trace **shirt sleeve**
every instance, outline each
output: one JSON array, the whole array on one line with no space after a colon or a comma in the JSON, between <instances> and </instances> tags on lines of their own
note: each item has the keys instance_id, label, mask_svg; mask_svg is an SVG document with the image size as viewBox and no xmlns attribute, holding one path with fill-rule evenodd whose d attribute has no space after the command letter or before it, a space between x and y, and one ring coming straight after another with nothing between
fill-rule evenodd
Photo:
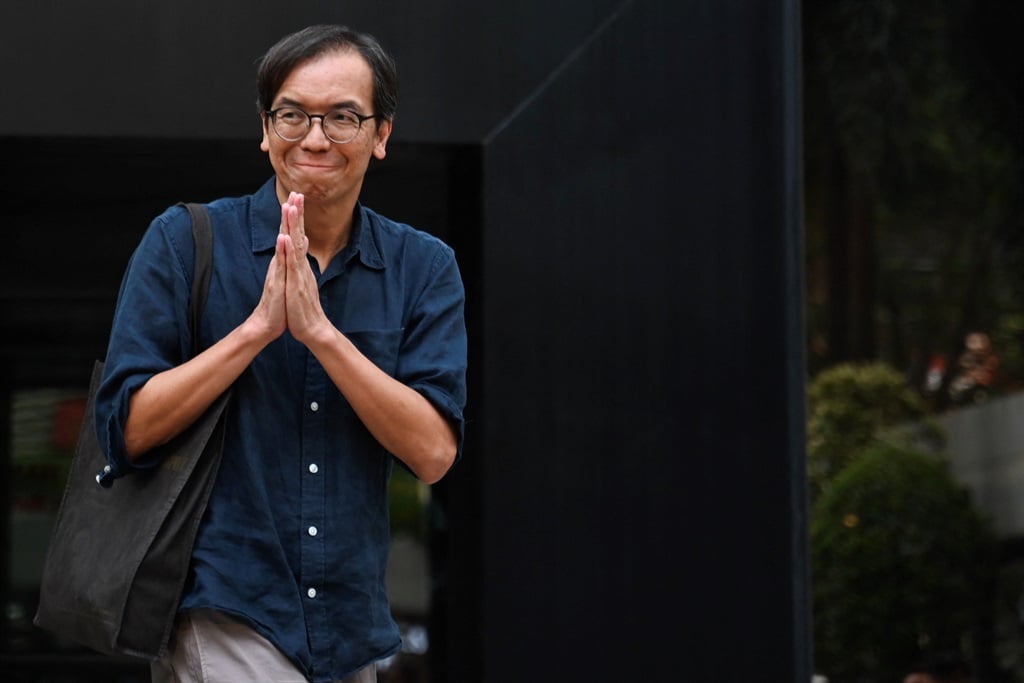
<instances>
[{"instance_id":1,"label":"shirt sleeve","mask_svg":"<svg viewBox=\"0 0 1024 683\"><path fill-rule=\"evenodd\" d=\"M398 378L427 398L454 427L458 438L457 459L461 457L465 432L464 410L467 398L466 376L467 366L467 336L464 317L465 301L464 287L453 249L437 240L435 253L427 277L409 318L398 359Z\"/></svg>"},{"instance_id":2,"label":"shirt sleeve","mask_svg":"<svg viewBox=\"0 0 1024 683\"><path fill-rule=\"evenodd\" d=\"M192 351L188 317L191 275L194 262L190 221L185 208L173 207L152 222L132 256L123 277L114 313L102 377L96 397L94 418L98 442L107 455L111 476L116 478L137 469L154 466L155 461L142 457L130 463L125 449L124 428L132 395L155 374L181 364Z\"/></svg>"}]
</instances>

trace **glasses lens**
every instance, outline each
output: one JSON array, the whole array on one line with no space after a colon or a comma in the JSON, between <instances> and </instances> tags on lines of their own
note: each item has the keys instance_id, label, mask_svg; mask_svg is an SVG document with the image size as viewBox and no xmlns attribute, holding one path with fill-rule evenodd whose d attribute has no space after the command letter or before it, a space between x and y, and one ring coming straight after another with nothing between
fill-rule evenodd
<instances>
[{"instance_id":1,"label":"glasses lens","mask_svg":"<svg viewBox=\"0 0 1024 683\"><path fill-rule=\"evenodd\" d=\"M327 136L336 143L345 143L351 141L357 133L360 127L360 121L353 113L342 110L338 110L325 115L323 121L324 129Z\"/></svg>"},{"instance_id":2,"label":"glasses lens","mask_svg":"<svg viewBox=\"0 0 1024 683\"><path fill-rule=\"evenodd\" d=\"M292 108L282 108L277 110L273 118L273 124L276 132L284 139L290 141L295 141L304 137L309 128L310 120L305 113L300 110Z\"/></svg>"}]
</instances>

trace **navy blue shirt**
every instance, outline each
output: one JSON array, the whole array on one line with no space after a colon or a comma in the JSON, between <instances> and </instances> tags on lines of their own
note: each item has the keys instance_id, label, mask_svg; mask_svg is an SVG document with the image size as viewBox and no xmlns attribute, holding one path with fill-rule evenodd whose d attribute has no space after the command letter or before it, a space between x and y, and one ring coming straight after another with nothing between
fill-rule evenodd
<instances>
[{"instance_id":1,"label":"navy blue shirt","mask_svg":"<svg viewBox=\"0 0 1024 683\"><path fill-rule=\"evenodd\" d=\"M400 649L400 638L387 601L385 578L389 542L388 483L394 459L368 432L315 357L287 332L264 349L234 384L233 404L229 407L222 464L196 543L181 609L212 608L239 617L265 636L314 681L334 681ZM452 249L437 238L385 218L359 204L350 241L322 273L311 258L324 311L336 327L382 370L423 394L456 428L461 455L467 347L464 319L464 289ZM153 463L128 463L122 434L131 395L154 374L180 364L190 355L189 295L194 263L190 220L184 208L175 206L155 218L132 257L121 286L96 411L97 432L116 477ZM245 321L258 303L279 230L280 210L273 177L255 195L217 200L208 205L214 232L213 275L199 337L204 349Z\"/></svg>"}]
</instances>

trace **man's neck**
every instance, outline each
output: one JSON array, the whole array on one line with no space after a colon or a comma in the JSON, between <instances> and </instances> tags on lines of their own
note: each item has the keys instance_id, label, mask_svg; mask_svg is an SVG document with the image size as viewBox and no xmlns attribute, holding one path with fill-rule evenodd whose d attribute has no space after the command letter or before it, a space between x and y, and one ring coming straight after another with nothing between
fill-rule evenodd
<instances>
[{"instance_id":1,"label":"man's neck","mask_svg":"<svg viewBox=\"0 0 1024 683\"><path fill-rule=\"evenodd\" d=\"M326 207L322 205L307 203L304 208L304 229L309 242L308 253L318 261L322 273L329 263L348 243L351 236L354 219L354 203L347 203L343 206L337 205Z\"/></svg>"}]
</instances>

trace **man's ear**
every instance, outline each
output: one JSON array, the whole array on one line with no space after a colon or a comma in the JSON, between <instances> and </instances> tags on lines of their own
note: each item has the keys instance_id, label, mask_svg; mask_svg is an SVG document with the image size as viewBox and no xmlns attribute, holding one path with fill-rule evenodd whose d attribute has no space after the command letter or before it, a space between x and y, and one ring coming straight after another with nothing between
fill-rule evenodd
<instances>
[{"instance_id":1,"label":"man's ear","mask_svg":"<svg viewBox=\"0 0 1024 683\"><path fill-rule=\"evenodd\" d=\"M386 146L392 131L392 121L388 119L383 119L378 124L376 131L376 137L372 153L375 158L380 159L384 159L386 155Z\"/></svg>"},{"instance_id":2,"label":"man's ear","mask_svg":"<svg viewBox=\"0 0 1024 683\"><path fill-rule=\"evenodd\" d=\"M266 114L261 112L259 115L261 120L262 136L260 147L261 151L265 152L269 152L269 142L268 138L269 132L269 122L267 119Z\"/></svg>"}]
</instances>

